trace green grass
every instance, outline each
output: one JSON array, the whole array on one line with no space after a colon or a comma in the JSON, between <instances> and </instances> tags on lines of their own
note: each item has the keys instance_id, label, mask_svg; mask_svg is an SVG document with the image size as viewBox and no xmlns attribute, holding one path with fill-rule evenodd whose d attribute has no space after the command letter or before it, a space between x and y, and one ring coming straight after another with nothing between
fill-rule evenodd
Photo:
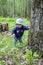
<instances>
[{"instance_id":1,"label":"green grass","mask_svg":"<svg viewBox=\"0 0 43 65\"><path fill-rule=\"evenodd\" d=\"M6 48L7 44L9 47L9 48L13 47L13 37L4 35L3 37L0 33L0 48ZM12 30L16 25L16 19L18 18L0 18L0 23L4 24L2 23L8 23L9 29L9 31L13 31ZM23 37L23 43L24 47L27 41L28 35L28 31L25 31ZM28 20L24 18L23 17L23 21L24 25L29 26L27 25L31 25L30 24L29 20ZM3 39L2 40L2 38L3 38ZM19 44L19 43L18 42L18 44ZM7 52L8 52L8 51L7 50Z\"/></svg>"},{"instance_id":2,"label":"green grass","mask_svg":"<svg viewBox=\"0 0 43 65\"><path fill-rule=\"evenodd\" d=\"M13 45L13 37L4 35L3 37L0 33L0 40L1 44L0 42L0 48L3 48L1 47L6 46L7 43L9 46ZM4 24L2 23L8 23L9 27L9 31L13 31L12 30L16 25L16 19L18 18L0 18L0 23ZM25 31L23 37L23 43L26 44L27 39L28 35L28 31ZM28 20L24 18L23 17L23 21L24 25L29 26L27 25L31 25L30 24L29 20ZM2 40L2 38L3 38L3 39Z\"/></svg>"},{"instance_id":3,"label":"green grass","mask_svg":"<svg viewBox=\"0 0 43 65\"><path fill-rule=\"evenodd\" d=\"M3 36L0 34L0 58L1 56L3 57L3 55L5 55L8 54L9 55L9 54L13 54L14 51L11 50L13 49L13 36L11 37L11 36L6 36L6 35L3 35ZM12 31L13 28L16 26L15 24L16 24L16 20L17 18L0 18L0 23L4 24L3 23L8 23L9 26L9 31ZM23 46L25 46L27 42L27 38L28 38L28 31L25 31L23 36ZM24 25L28 26L28 25L30 25L30 23L29 20L25 19L25 18L23 18L23 23L24 23ZM2 61L0 61L0 63L1 65L4 65L3 59ZM17 43L17 48L19 48L19 42ZM12 53L9 52L12 51ZM9 53L9 54L8 53Z\"/></svg>"}]
</instances>

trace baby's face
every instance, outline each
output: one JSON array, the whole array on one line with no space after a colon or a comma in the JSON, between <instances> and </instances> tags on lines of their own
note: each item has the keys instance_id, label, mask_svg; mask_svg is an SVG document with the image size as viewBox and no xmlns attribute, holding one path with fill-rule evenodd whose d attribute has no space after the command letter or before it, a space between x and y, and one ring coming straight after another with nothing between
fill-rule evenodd
<instances>
[{"instance_id":1,"label":"baby's face","mask_svg":"<svg viewBox=\"0 0 43 65\"><path fill-rule=\"evenodd\" d=\"M17 27L20 28L23 26L20 24L16 24Z\"/></svg>"}]
</instances>

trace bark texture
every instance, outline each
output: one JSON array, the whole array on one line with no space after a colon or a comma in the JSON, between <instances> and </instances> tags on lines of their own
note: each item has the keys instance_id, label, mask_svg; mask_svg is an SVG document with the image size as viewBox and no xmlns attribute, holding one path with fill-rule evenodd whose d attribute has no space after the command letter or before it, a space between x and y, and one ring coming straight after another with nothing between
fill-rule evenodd
<instances>
[{"instance_id":1,"label":"bark texture","mask_svg":"<svg viewBox=\"0 0 43 65\"><path fill-rule=\"evenodd\" d=\"M38 51L38 52L42 51L43 53L43 0L33 0L33 3L31 13L31 19L30 17L31 25L30 36L28 36L28 41L29 49L32 49L32 51Z\"/></svg>"},{"instance_id":2,"label":"bark texture","mask_svg":"<svg viewBox=\"0 0 43 65\"><path fill-rule=\"evenodd\" d=\"M43 0L33 0L32 10L31 11L31 15L30 19L31 23L30 35L28 37L28 46L30 47L27 47L33 51L33 52L37 52L36 51L40 53L40 57L41 56L39 60L34 60L33 65L43 65Z\"/></svg>"}]
</instances>

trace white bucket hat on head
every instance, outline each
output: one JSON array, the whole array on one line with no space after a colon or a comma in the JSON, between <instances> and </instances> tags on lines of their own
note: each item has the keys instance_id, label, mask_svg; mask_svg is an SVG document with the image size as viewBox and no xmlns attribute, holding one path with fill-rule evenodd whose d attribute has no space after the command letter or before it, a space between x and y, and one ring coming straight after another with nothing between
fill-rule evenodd
<instances>
[{"instance_id":1,"label":"white bucket hat on head","mask_svg":"<svg viewBox=\"0 0 43 65\"><path fill-rule=\"evenodd\" d=\"M23 25L23 20L20 18L19 17L16 21L16 24L20 24Z\"/></svg>"}]
</instances>

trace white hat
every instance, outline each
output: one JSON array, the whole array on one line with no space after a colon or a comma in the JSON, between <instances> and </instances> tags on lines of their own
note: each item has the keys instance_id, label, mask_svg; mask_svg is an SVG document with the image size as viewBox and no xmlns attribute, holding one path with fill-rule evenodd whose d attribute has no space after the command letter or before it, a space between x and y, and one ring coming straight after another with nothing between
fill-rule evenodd
<instances>
[{"instance_id":1,"label":"white hat","mask_svg":"<svg viewBox=\"0 0 43 65\"><path fill-rule=\"evenodd\" d=\"M23 20L20 18L19 17L16 21L16 24L20 24L23 25Z\"/></svg>"}]
</instances>

